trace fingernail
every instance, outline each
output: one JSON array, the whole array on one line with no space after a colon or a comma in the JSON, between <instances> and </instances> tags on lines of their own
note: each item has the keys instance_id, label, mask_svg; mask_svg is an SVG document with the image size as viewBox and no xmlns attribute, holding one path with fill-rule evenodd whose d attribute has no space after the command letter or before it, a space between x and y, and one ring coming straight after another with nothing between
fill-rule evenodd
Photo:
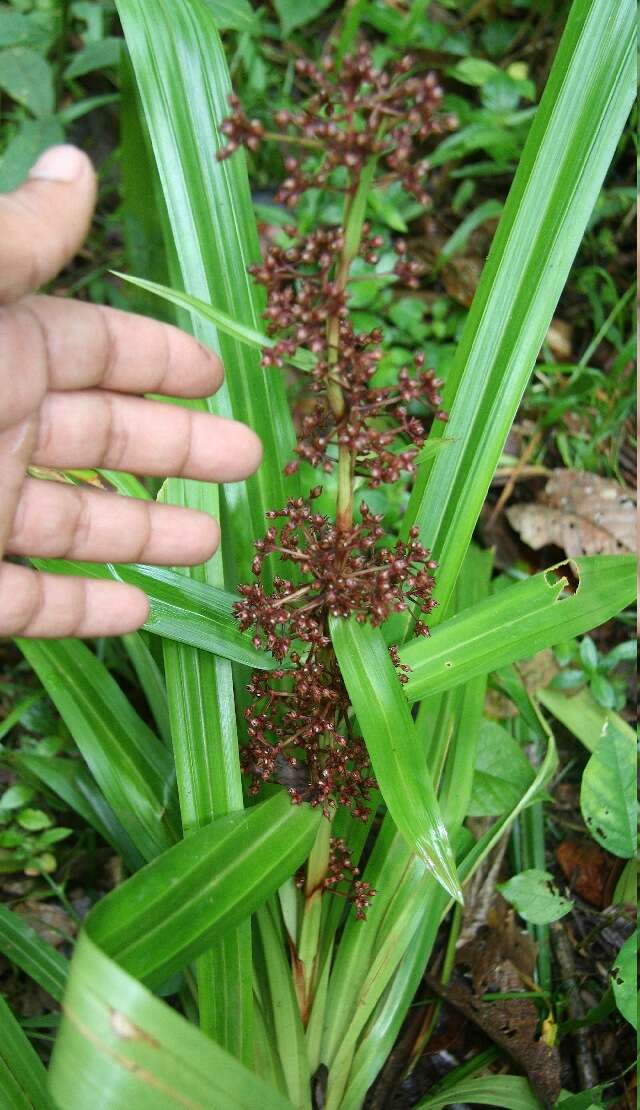
<instances>
[{"instance_id":1,"label":"fingernail","mask_svg":"<svg viewBox=\"0 0 640 1110\"><path fill-rule=\"evenodd\" d=\"M84 155L75 147L71 145L60 145L51 148L43 153L32 168L29 174L30 179L39 179L69 183L77 179L81 174L86 164Z\"/></svg>"}]
</instances>

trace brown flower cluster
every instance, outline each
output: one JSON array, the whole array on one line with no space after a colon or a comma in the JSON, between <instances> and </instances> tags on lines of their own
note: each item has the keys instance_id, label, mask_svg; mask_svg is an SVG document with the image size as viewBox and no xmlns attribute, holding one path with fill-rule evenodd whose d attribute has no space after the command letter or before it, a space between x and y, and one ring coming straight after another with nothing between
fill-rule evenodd
<instances>
[{"instance_id":1,"label":"brown flower cluster","mask_svg":"<svg viewBox=\"0 0 640 1110\"><path fill-rule=\"evenodd\" d=\"M440 114L442 92L435 73L411 75L416 60L409 54L382 71L373 65L367 45L363 44L353 53L345 56L340 63L329 53L319 65L308 59L299 59L296 64L298 80L309 93L298 111L277 111L274 118L283 135L322 152L322 163L311 171L290 155L285 162L286 176L275 199L293 208L304 191L311 187L338 187L334 172L339 169L347 174L347 191L355 191L364 165L374 158L423 203L430 200L422 184L428 164L419 158L419 147L431 134L439 134L457 125L454 116ZM242 144L254 151L265 134L261 121L248 119L234 97L231 101L233 113L221 126L229 142L217 157L226 158Z\"/></svg>"},{"instance_id":2,"label":"brown flower cluster","mask_svg":"<svg viewBox=\"0 0 640 1110\"><path fill-rule=\"evenodd\" d=\"M366 747L361 737L354 736L349 716L349 699L333 653L312 648L303 659L296 651L290 655L291 669L279 668L270 672L255 672L248 688L255 701L245 712L249 742L242 750L242 768L252 779L250 791L257 794L263 782L272 779L286 787L294 804L307 802L314 807L320 806L328 817L336 804L348 807L356 819L368 818L368 797L375 784Z\"/></svg>"},{"instance_id":3,"label":"brown flower cluster","mask_svg":"<svg viewBox=\"0 0 640 1110\"><path fill-rule=\"evenodd\" d=\"M381 543L385 535L380 515L371 513L364 501L360 506L361 520L349 529L340 529L325 516L314 511L312 502L322 491L316 486L308 499L290 499L286 507L268 514L269 519L282 521L280 527L272 526L262 541L257 542L253 569L256 576L260 575L265 557L276 554L282 563L290 562L297 567L296 582L281 577L275 578L273 592L267 595L260 583L240 585L241 600L234 607L242 630L255 629L254 644L265 647L282 662L296 640L320 650L330 647L326 626L327 615L344 618L354 615L359 622L369 621L375 626L380 625L394 613L405 611L410 600L426 616L436 604L431 595L435 584L432 572L436 565L417 537L418 529L412 529L408 541L386 546ZM427 634L425 622L417 621L417 634Z\"/></svg>"},{"instance_id":4,"label":"brown flower cluster","mask_svg":"<svg viewBox=\"0 0 640 1110\"><path fill-rule=\"evenodd\" d=\"M379 332L355 333L348 315L348 283L338 278L344 235L340 228L319 229L303 239L294 239L289 247L272 246L261 264L250 268L255 280L267 289L268 304L265 313L268 334L279 337L275 345L263 354L264 366L282 366L299 347L305 347L317 357L310 374L310 390L316 395L315 404L302 420L296 450L297 457L329 472L335 467L335 447L346 447L354 456L355 472L368 478L371 487L397 480L403 472L413 473L415 456L424 443L428 430L422 418L410 409L417 404L429 418L447 419L441 408L440 381L431 370L424 370L424 356L416 355L413 371L401 367L396 383L382 388L371 385L381 357ZM395 273L412 283L416 278L416 264L406 259L404 243L400 244ZM371 235L365 223L360 255L375 264L381 240ZM335 336L328 332L327 318L336 320ZM341 392L339 405L330 391L337 386ZM286 471L293 472L299 463L291 462Z\"/></svg>"},{"instance_id":5,"label":"brown flower cluster","mask_svg":"<svg viewBox=\"0 0 640 1110\"><path fill-rule=\"evenodd\" d=\"M239 586L242 599L234 607L241 629L254 631L254 644L266 646L277 659L290 665L267 672L255 672L248 690L255 700L245 713L249 743L243 753L243 768L252 775L252 791L257 792L260 782L273 778L287 787L294 802L308 801L328 811L330 801L348 807L355 817L366 818L368 794L375 785L364 740L353 733L349 698L333 652L328 631L328 616L347 617L380 625L393 613L405 610L411 600L425 616L433 607L433 562L413 531L407 543L398 541L391 547L383 545L384 533L380 517L361 504L361 521L346 531L315 510L310 502L321 493L318 487L311 491L311 500L292 499L284 509L267 514L280 525L273 525L258 544L253 570L259 577L265 557L274 555L295 566L295 582L278 576L269 595L260 583ZM427 633L425 622L417 621L416 631ZM398 653L391 649L392 660L399 667Z\"/></svg>"},{"instance_id":6,"label":"brown flower cluster","mask_svg":"<svg viewBox=\"0 0 640 1110\"><path fill-rule=\"evenodd\" d=\"M341 838L332 838L330 840L330 853L328 873L324 881L324 888L344 897L354 905L356 910L356 919L365 921L367 909L376 892L368 882L359 879L360 871L358 867L354 865L346 841ZM346 891L339 891L338 887L341 882L345 882L349 885Z\"/></svg>"}]
</instances>

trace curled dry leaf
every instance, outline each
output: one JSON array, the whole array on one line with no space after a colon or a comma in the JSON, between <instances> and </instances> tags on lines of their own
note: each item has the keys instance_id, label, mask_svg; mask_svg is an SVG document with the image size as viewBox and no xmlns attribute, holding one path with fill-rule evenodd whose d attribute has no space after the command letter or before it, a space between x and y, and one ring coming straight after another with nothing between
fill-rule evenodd
<instances>
[{"instance_id":1,"label":"curled dry leaf","mask_svg":"<svg viewBox=\"0 0 640 1110\"><path fill-rule=\"evenodd\" d=\"M484 999L485 995L526 991L530 989L535 965L535 945L529 936L517 927L514 916L502 899L495 899L487 917L487 923L478 930L473 938L459 949L454 975L446 988L434 976L426 975L427 983L451 1005L475 1024L496 1044L510 1055L513 1060L526 1074L533 1090L545 1107L554 1106L560 1091L560 1061L557 1047L548 1044L538 1033L538 1010L529 998Z\"/></svg>"},{"instance_id":2,"label":"curled dry leaf","mask_svg":"<svg viewBox=\"0 0 640 1110\"><path fill-rule=\"evenodd\" d=\"M525 543L535 550L550 544L560 547L570 556L629 553L635 551L635 524L636 502L632 493L614 481L586 472L558 469L552 473L538 502L514 505L505 511L509 522Z\"/></svg>"}]
</instances>

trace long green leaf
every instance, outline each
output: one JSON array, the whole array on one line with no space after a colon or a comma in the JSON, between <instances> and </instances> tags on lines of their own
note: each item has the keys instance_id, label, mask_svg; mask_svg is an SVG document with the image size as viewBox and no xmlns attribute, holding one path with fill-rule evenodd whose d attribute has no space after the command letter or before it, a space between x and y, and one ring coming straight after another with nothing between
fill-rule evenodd
<instances>
[{"instance_id":1,"label":"long green leaf","mask_svg":"<svg viewBox=\"0 0 640 1110\"><path fill-rule=\"evenodd\" d=\"M152 281L114 271L114 275L147 292L214 325L216 329L244 344L259 350L270 348L276 345L276 340L257 330L239 322L218 309L191 295ZM302 348L288 358L288 363L308 372L316 363L316 357L308 350Z\"/></svg>"},{"instance_id":2,"label":"long green leaf","mask_svg":"<svg viewBox=\"0 0 640 1110\"><path fill-rule=\"evenodd\" d=\"M200 0L177 5L171 0L118 0L117 4L131 58L163 192L182 289L246 327L258 330L264 295L256 292L247 272L248 265L259 260L259 246L243 153L239 152L224 162L217 161L216 152L225 142L218 125L228 113L228 95L231 90L224 53L211 13ZM247 532L255 538L265 532L264 513L283 504L296 487L295 479L285 479L282 472L295 442L292 424L280 372L261 370L258 351L219 330L215 339L227 369L226 384L208 405L214 411L246 421L259 435L264 445L264 462L256 476L223 489L224 520L231 543L237 581L249 579L252 554L247 542ZM192 315L194 334L213 345L212 323L202 324L196 314Z\"/></svg>"},{"instance_id":3,"label":"long green leaf","mask_svg":"<svg viewBox=\"0 0 640 1110\"><path fill-rule=\"evenodd\" d=\"M442 1094L428 1097L419 1103L416 1110L443 1110L453 1104L463 1103L480 1104L507 1110L541 1110L541 1103L533 1094L527 1080L521 1076L503 1075L493 1075L476 1078L464 1079L449 1087Z\"/></svg>"},{"instance_id":4,"label":"long green leaf","mask_svg":"<svg viewBox=\"0 0 640 1110\"><path fill-rule=\"evenodd\" d=\"M141 565L118 565L75 562L60 560L33 560L39 569L65 574L94 578L118 580L138 587L146 593L150 602L150 615L144 627L149 631L164 638L188 644L255 669L272 669L275 661L269 654L254 647L249 636L239 630L233 614L233 604L238 598L222 588L191 579L172 569Z\"/></svg>"},{"instance_id":5,"label":"long green leaf","mask_svg":"<svg viewBox=\"0 0 640 1110\"><path fill-rule=\"evenodd\" d=\"M427 767L424 749L419 740L407 703L380 630L356 621L330 618L330 631L340 668L365 740L379 786L392 817L407 842L452 896L461 900L461 892L446 831L443 825L435 792Z\"/></svg>"},{"instance_id":6,"label":"long green leaf","mask_svg":"<svg viewBox=\"0 0 640 1110\"><path fill-rule=\"evenodd\" d=\"M635 7L632 0L575 0L479 285L446 386L444 405L451 414L444 430L455 442L420 469L404 522L405 530L417 523L422 541L432 550L440 565L437 592L442 606L433 615L443 614L505 441L635 95Z\"/></svg>"},{"instance_id":7,"label":"long green leaf","mask_svg":"<svg viewBox=\"0 0 640 1110\"><path fill-rule=\"evenodd\" d=\"M446 756L439 797L443 819L451 836L461 827L466 816L474 775L476 748L486 689L486 676L481 675L451 691L422 703L416 726L421 736L425 735L428 746L428 766L433 775ZM444 891L433 883L433 895L414 907L419 923L414 939L400 959L387 989L377 1004L367 1024L367 1033L357 1048L344 1097L344 1110L359 1107L391 1051L414 998L440 927L444 904ZM472 545L467 552L462 571L455 588L455 602L458 612L482 600L488 591L492 560L491 554ZM398 888L386 871L386 863L376 882L391 891ZM351 965L356 983L364 980L356 965ZM423 710L437 702L437 711L426 714ZM382 932L376 932L376 945L381 943ZM361 956L362 940L356 950L356 958Z\"/></svg>"},{"instance_id":8,"label":"long green leaf","mask_svg":"<svg viewBox=\"0 0 640 1110\"><path fill-rule=\"evenodd\" d=\"M540 650L594 628L617 614L634 600L636 585L634 556L593 556L571 560L579 579L575 595L560 598L567 581L546 571L507 588L439 626L429 638L416 638L400 650L401 661L410 666L409 681L403 690L410 702L452 687L518 659L528 658Z\"/></svg>"},{"instance_id":9,"label":"long green leaf","mask_svg":"<svg viewBox=\"0 0 640 1110\"><path fill-rule=\"evenodd\" d=\"M166 687L163 674L153 655L147 639L141 632L133 632L122 637L122 643L134 669L135 673L152 715L158 734L166 745L170 742L170 729Z\"/></svg>"},{"instance_id":10,"label":"long green leaf","mask_svg":"<svg viewBox=\"0 0 640 1110\"><path fill-rule=\"evenodd\" d=\"M293 806L285 792L280 791L271 799L244 812L227 815L196 831L162 855L97 904L90 917L90 936L126 970L153 985L160 984L259 906L298 867L312 843L321 814L307 806Z\"/></svg>"},{"instance_id":11,"label":"long green leaf","mask_svg":"<svg viewBox=\"0 0 640 1110\"><path fill-rule=\"evenodd\" d=\"M46 1075L43 1065L1 994L0 997L0 1104L8 1110L56 1110L46 1088Z\"/></svg>"},{"instance_id":12,"label":"long green leaf","mask_svg":"<svg viewBox=\"0 0 640 1110\"><path fill-rule=\"evenodd\" d=\"M359 966L360 974L356 980L347 978L350 985L348 1006L342 1008L339 1023L336 1019L331 997L326 1011L332 1015L333 1025L323 1050L323 1059L330 1067L329 1089L327 1093L326 1110L355 1110L358 1105L357 1089L364 1096L362 1067L368 1068L366 1037L363 1032L406 952L409 964L401 969L401 975L418 975L413 981L415 990L436 935L439 925L450 905L441 886L436 884L434 877L408 850L397 834L387 849L390 858L395 858L394 869L403 866L402 852L407 873L399 884L390 882L388 907L376 935L372 956L363 966L353 936L353 919L348 922L342 942L353 958L346 963L337 960L332 978L335 982L337 971L345 978L351 968ZM557 756L553 736L547 730L548 748L535 779L513 810L500 819L465 852L465 830L452 832L452 841L463 855L457 868L461 883L466 883L522 810L536 798L549 781L557 766ZM380 868L375 851L363 876L383 889L388 877L385 860ZM416 964L411 957L411 947L414 936L419 938L413 949L420 961ZM352 1080L356 1094L355 1102L348 1094ZM357 1064L354 1056L360 1039L360 1052ZM382 1016L393 1019L393 1011L385 1013L382 1006ZM406 991L406 983L398 986Z\"/></svg>"},{"instance_id":13,"label":"long green leaf","mask_svg":"<svg viewBox=\"0 0 640 1110\"><path fill-rule=\"evenodd\" d=\"M210 1107L233 1107L238 1110L293 1110L290 1102L256 1077L236 1059L165 1004L108 958L84 931L75 949L71 978L62 1009L64 1015L50 1067L50 1087L59 1110L85 1110L92 1106L108 1105L146 1110L203 1110Z\"/></svg>"},{"instance_id":14,"label":"long green leaf","mask_svg":"<svg viewBox=\"0 0 640 1110\"><path fill-rule=\"evenodd\" d=\"M153 294L157 297L198 316L214 325L216 329L249 346L260 349L272 346L275 342L263 333L236 320L219 309L191 295L150 280L114 271L114 275L136 287Z\"/></svg>"},{"instance_id":15,"label":"long green leaf","mask_svg":"<svg viewBox=\"0 0 640 1110\"><path fill-rule=\"evenodd\" d=\"M57 1001L61 999L68 973L68 962L53 946L44 941L19 915L0 903L0 952L24 971Z\"/></svg>"},{"instance_id":16,"label":"long green leaf","mask_svg":"<svg viewBox=\"0 0 640 1110\"><path fill-rule=\"evenodd\" d=\"M171 756L136 713L104 666L87 646L76 640L44 641L20 639L18 645L60 713L113 812L143 857L149 859L168 848L176 837L175 804L173 800L174 770Z\"/></svg>"},{"instance_id":17,"label":"long green leaf","mask_svg":"<svg viewBox=\"0 0 640 1110\"><path fill-rule=\"evenodd\" d=\"M590 752L594 751L602 735L609 729L627 735L632 742L635 738L635 733L629 724L613 710L603 708L596 701L588 688L576 692L572 690L569 697L565 691L547 688L537 690L535 695L538 702L548 710L571 732L579 739Z\"/></svg>"},{"instance_id":18,"label":"long green leaf","mask_svg":"<svg viewBox=\"0 0 640 1110\"><path fill-rule=\"evenodd\" d=\"M120 1104L155 1110L176 1106L232 1106L284 1110L292 1104L254 1077L239 1061L152 996L133 975L157 985L201 955L263 903L300 864L313 844L321 814L307 806L293 806L283 791L245 813L232 814L194 832L111 893L91 911L75 951L64 1006L64 1016L51 1068L52 1090L62 1109L82 1110L103 1091L116 1092Z\"/></svg>"},{"instance_id":19,"label":"long green leaf","mask_svg":"<svg viewBox=\"0 0 640 1110\"><path fill-rule=\"evenodd\" d=\"M208 824L217 817L243 809L231 662L182 643L164 640L164 658L178 790L184 835ZM248 1064L252 1059L251 1033L252 1022L251 923L247 919L201 956L197 963L198 1001L201 1028L229 1051ZM218 489L211 484L171 479L163 486L160 500L218 515ZM220 550L206 564L179 572L186 578L216 588L223 582L222 556Z\"/></svg>"},{"instance_id":20,"label":"long green leaf","mask_svg":"<svg viewBox=\"0 0 640 1110\"><path fill-rule=\"evenodd\" d=\"M310 1107L311 1079L300 1011L294 988L284 935L280 924L278 907L276 901L261 907L256 916L256 927L260 941L262 960L262 973L265 980L265 996L262 1003L269 1007L273 1031L273 1039L283 1071L287 1091L293 1104L302 1110Z\"/></svg>"}]
</instances>

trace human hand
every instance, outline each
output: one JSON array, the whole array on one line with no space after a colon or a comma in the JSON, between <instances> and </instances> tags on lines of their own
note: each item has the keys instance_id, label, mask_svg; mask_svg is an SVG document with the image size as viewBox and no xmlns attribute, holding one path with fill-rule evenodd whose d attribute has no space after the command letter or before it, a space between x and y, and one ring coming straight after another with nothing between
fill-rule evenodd
<instances>
[{"instance_id":1,"label":"human hand","mask_svg":"<svg viewBox=\"0 0 640 1110\"><path fill-rule=\"evenodd\" d=\"M223 372L219 358L177 328L107 307L30 294L53 276L72 258L86 236L95 203L96 179L88 157L71 146L49 149L34 166L26 183L13 193L0 196L0 554L107 562L137 562L191 566L209 558L219 543L218 523L203 513L27 477L27 467L104 468L157 476L180 476L209 481L238 481L250 475L258 467L262 448L254 432L234 421L142 398L148 392L191 398L212 395L221 384ZM148 602L143 592L124 584L39 573L25 566L0 561L0 636L52 637L118 635L139 627L147 618Z\"/></svg>"}]
</instances>

